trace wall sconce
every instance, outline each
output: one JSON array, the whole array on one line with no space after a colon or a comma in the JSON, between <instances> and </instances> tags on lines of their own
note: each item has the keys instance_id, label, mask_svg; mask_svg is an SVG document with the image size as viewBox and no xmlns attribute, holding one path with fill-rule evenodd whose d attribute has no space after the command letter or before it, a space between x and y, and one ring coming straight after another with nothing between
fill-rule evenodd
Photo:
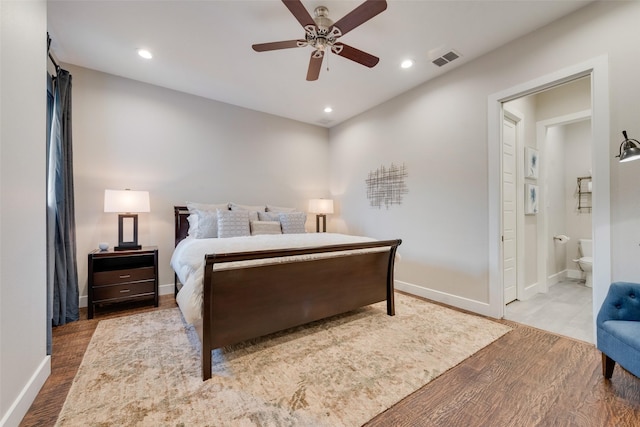
<instances>
[{"instance_id":1,"label":"wall sconce","mask_svg":"<svg viewBox=\"0 0 640 427\"><path fill-rule=\"evenodd\" d=\"M316 214L316 232L320 232L320 218L322 218L323 222L322 232L326 232L326 214L333 214L333 200L329 199L311 199L309 202L309 211Z\"/></svg>"},{"instance_id":2,"label":"wall sconce","mask_svg":"<svg viewBox=\"0 0 640 427\"><path fill-rule=\"evenodd\" d=\"M109 213L119 213L118 218L118 246L114 247L116 251L141 249L141 245L138 244L138 217L137 213L150 212L150 208L149 195L148 191L132 191L128 189L124 190L105 190L104 201L104 212ZM131 236L131 239L125 241L124 228L125 219L127 223L128 232L127 237Z\"/></svg>"},{"instance_id":3,"label":"wall sconce","mask_svg":"<svg viewBox=\"0 0 640 427\"><path fill-rule=\"evenodd\" d=\"M619 151L619 155L615 156L619 158L619 162L626 162L638 159L640 159L640 142L634 139L629 139L627 136L626 130L623 130L622 133L625 139L621 144Z\"/></svg>"}]
</instances>

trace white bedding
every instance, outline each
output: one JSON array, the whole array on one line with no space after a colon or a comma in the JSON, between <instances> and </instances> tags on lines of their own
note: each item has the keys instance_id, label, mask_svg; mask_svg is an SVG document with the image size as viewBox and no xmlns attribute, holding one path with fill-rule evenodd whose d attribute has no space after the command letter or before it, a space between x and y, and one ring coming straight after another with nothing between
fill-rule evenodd
<instances>
[{"instance_id":1,"label":"white bedding","mask_svg":"<svg viewBox=\"0 0 640 427\"><path fill-rule=\"evenodd\" d=\"M331 233L307 233L299 234L261 235L240 237L200 239L188 238L180 242L175 249L171 259L171 265L183 285L177 296L177 302L187 322L192 323L201 318L201 310L203 294L204 258L206 254L221 253L230 253L261 250L311 247L338 244L357 243L376 241L372 238ZM250 263L256 264L274 262L281 262L293 258L300 259L324 256L334 256L329 253L285 258L250 261L230 262L223 265L218 264L213 268L231 268L248 265Z\"/></svg>"}]
</instances>

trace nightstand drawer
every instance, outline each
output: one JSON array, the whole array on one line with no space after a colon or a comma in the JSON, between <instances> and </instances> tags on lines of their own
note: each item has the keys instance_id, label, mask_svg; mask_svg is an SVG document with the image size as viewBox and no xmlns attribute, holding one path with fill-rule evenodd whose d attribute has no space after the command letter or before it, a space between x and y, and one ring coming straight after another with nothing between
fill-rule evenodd
<instances>
[{"instance_id":1,"label":"nightstand drawer","mask_svg":"<svg viewBox=\"0 0 640 427\"><path fill-rule=\"evenodd\" d=\"M94 287L93 292L93 301L98 302L123 298L128 298L147 294L153 297L155 290L155 280L147 280L149 281L136 282L123 284L104 286Z\"/></svg>"},{"instance_id":2,"label":"nightstand drawer","mask_svg":"<svg viewBox=\"0 0 640 427\"><path fill-rule=\"evenodd\" d=\"M93 277L93 286L99 286L123 283L133 282L145 280L151 280L155 278L155 267L144 267L142 268L137 268L131 269L96 272Z\"/></svg>"}]
</instances>

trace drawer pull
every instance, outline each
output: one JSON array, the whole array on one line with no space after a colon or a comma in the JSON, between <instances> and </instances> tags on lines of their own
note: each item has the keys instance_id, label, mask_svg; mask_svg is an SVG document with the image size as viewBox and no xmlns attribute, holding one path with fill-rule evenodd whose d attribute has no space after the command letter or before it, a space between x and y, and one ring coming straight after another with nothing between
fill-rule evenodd
<instances>
[{"instance_id":1,"label":"drawer pull","mask_svg":"<svg viewBox=\"0 0 640 427\"><path fill-rule=\"evenodd\" d=\"M129 274L127 275L120 275L119 278L122 279L129 278L132 276Z\"/></svg>"},{"instance_id":2,"label":"drawer pull","mask_svg":"<svg viewBox=\"0 0 640 427\"><path fill-rule=\"evenodd\" d=\"M131 291L128 289L123 289L125 290L120 290L120 293L127 293Z\"/></svg>"}]
</instances>

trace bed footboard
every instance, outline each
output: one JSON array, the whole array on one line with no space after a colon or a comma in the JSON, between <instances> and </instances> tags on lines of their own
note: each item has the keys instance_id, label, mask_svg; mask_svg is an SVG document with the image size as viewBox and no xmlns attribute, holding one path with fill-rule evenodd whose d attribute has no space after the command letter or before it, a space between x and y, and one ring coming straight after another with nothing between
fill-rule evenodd
<instances>
[{"instance_id":1,"label":"bed footboard","mask_svg":"<svg viewBox=\"0 0 640 427\"><path fill-rule=\"evenodd\" d=\"M353 244L335 245L312 248L277 250L207 255L205 268L202 335L202 372L203 380L211 378L211 350L329 317L382 301L387 300L387 315L395 315L394 296L394 265L396 249L401 243L400 239ZM240 268L214 269L215 264L239 261L329 253L333 256L301 260L277 262Z\"/></svg>"}]
</instances>

